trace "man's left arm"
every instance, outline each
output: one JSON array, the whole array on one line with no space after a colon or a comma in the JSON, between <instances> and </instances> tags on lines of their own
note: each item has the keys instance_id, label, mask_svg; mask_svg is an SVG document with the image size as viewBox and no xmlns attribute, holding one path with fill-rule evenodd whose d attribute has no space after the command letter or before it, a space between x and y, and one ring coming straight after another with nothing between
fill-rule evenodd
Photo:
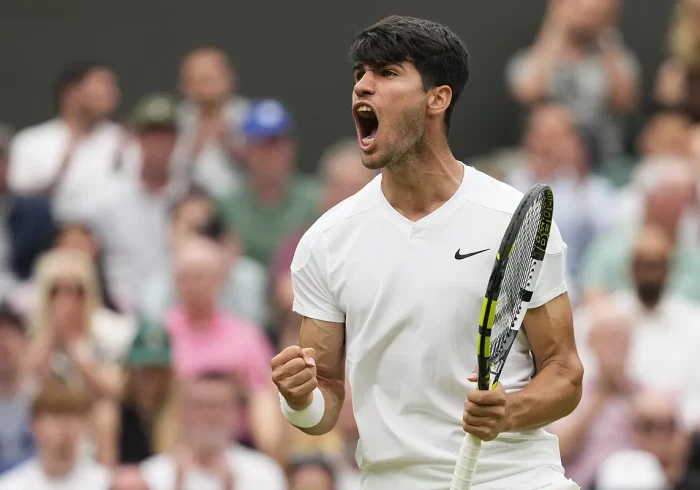
<instances>
[{"instance_id":1,"label":"man's left arm","mask_svg":"<svg viewBox=\"0 0 700 490\"><path fill-rule=\"evenodd\" d=\"M527 336L536 362L537 374L523 390L506 395L506 431L520 431L544 426L568 415L575 409L581 399L582 389L583 366L579 358L574 339L573 318L568 295L565 293L536 308L529 310L525 317L523 328Z\"/></svg>"}]
</instances>

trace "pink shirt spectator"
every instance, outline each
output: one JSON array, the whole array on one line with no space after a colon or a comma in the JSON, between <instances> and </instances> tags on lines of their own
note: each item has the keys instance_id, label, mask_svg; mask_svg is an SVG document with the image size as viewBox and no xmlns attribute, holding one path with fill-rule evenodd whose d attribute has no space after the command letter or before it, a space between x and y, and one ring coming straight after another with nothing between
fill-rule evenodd
<instances>
[{"instance_id":1,"label":"pink shirt spectator","mask_svg":"<svg viewBox=\"0 0 700 490\"><path fill-rule=\"evenodd\" d=\"M252 324L221 312L217 313L209 327L205 328L192 328L186 313L182 308L176 308L166 315L166 328L171 335L174 366L177 375L185 378L196 376L207 371L221 371L232 372L239 376L249 390L254 390L269 387L271 380L270 363L273 353L270 343L261 331Z\"/></svg>"},{"instance_id":2,"label":"pink shirt spectator","mask_svg":"<svg viewBox=\"0 0 700 490\"><path fill-rule=\"evenodd\" d=\"M589 490L592 486L598 468L605 459L615 453L632 447L630 428L630 411L629 400L622 396L614 396L607 400L590 427L586 436L580 443L579 450L575 456L563 460L566 476L580 485L582 490ZM566 424L575 423L592 399L595 380L584 380L582 400L576 410L568 417L551 424L547 429L557 435L557 429Z\"/></svg>"}]
</instances>

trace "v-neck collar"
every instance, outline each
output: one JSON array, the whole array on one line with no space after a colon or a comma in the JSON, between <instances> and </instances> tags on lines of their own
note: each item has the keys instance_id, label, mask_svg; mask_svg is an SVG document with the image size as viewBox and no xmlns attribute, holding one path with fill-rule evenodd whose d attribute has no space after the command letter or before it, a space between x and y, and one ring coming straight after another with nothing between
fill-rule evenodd
<instances>
[{"instance_id":1,"label":"v-neck collar","mask_svg":"<svg viewBox=\"0 0 700 490\"><path fill-rule=\"evenodd\" d=\"M469 190L469 184L471 180L470 173L473 169L471 167L464 165L464 171L462 181L456 192L444 203L439 207L427 215L416 221L412 221L396 210L388 201L381 188L382 176L378 176L375 182L375 191L378 203L384 217L402 229L408 232L428 228L442 221L450 215L463 201Z\"/></svg>"}]
</instances>

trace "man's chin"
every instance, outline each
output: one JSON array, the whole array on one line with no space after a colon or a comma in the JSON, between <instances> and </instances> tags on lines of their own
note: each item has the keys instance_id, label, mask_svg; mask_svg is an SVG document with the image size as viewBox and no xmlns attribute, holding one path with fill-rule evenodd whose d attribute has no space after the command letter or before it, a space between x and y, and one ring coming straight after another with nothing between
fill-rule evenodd
<instances>
[{"instance_id":1,"label":"man's chin","mask_svg":"<svg viewBox=\"0 0 700 490\"><path fill-rule=\"evenodd\" d=\"M362 153L361 158L362 162L365 167L370 170L378 170L386 166L386 161L378 155L374 153L370 155Z\"/></svg>"}]
</instances>

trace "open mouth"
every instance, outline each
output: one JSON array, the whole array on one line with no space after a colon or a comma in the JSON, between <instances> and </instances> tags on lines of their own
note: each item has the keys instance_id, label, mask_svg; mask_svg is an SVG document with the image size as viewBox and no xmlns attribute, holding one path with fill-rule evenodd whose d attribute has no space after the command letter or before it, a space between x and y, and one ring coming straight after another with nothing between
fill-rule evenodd
<instances>
[{"instance_id":1,"label":"open mouth","mask_svg":"<svg viewBox=\"0 0 700 490\"><path fill-rule=\"evenodd\" d=\"M356 122L359 144L362 150L365 151L369 150L373 145L375 141L379 123L376 112L372 106L365 102L359 102L354 105L353 109L354 117Z\"/></svg>"}]
</instances>

